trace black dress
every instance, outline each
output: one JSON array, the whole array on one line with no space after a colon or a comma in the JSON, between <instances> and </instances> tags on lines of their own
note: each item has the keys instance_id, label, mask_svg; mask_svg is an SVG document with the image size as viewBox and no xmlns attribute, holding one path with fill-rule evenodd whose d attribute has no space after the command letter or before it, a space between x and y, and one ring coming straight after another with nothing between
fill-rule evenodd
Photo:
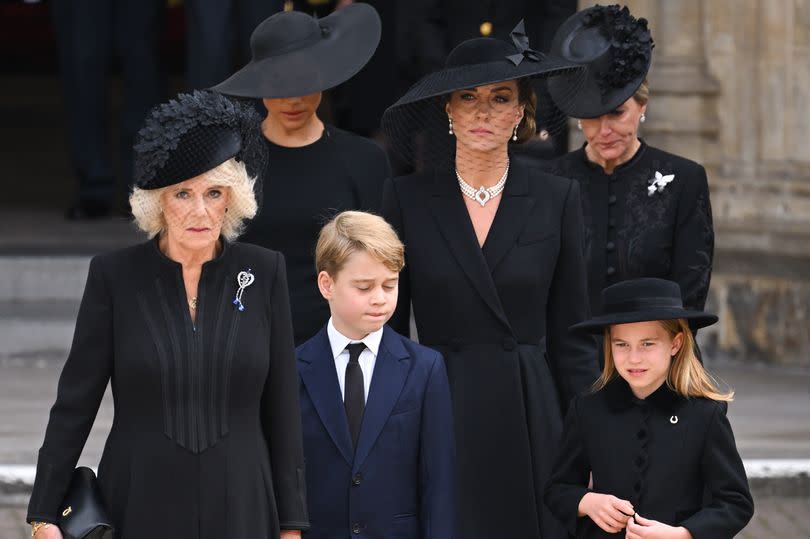
<instances>
[{"instance_id":1,"label":"black dress","mask_svg":"<svg viewBox=\"0 0 810 539\"><path fill-rule=\"evenodd\" d=\"M546 489L546 504L578 539L594 539L606 537L624 537L625 533L608 534L587 517L577 518L578 505L588 489L589 472L593 474L593 491L629 500L639 515L671 525L687 527L694 539L730 539L743 529L753 515L753 503L744 469L726 413L727 403L701 398L684 399L664 385L644 400L636 399L624 379L616 378L602 390L575 400L569 410L553 476Z\"/></svg>"},{"instance_id":2,"label":"black dress","mask_svg":"<svg viewBox=\"0 0 810 539\"><path fill-rule=\"evenodd\" d=\"M329 319L328 305L318 292L314 259L314 251L320 229L336 213L346 210L363 210L379 213L384 182L391 175L388 161L382 149L369 140L329 126L318 141L303 147L282 147L268 141L269 161L263 180L263 201L259 214L249 225L241 241L279 250L286 257L295 343L300 344L315 335Z\"/></svg>"},{"instance_id":3,"label":"black dress","mask_svg":"<svg viewBox=\"0 0 810 539\"><path fill-rule=\"evenodd\" d=\"M203 265L199 284L196 324L189 315L181 266L160 253L156 240L93 258L77 321L73 343L64 368L38 461L36 479L26 518L30 521L55 521L72 472L94 420L108 381L112 384L115 415L99 467L99 481L119 539L169 538L220 539L277 538L281 529L306 529L305 482L297 379L283 256L252 245L226 243L219 257ZM239 272L250 269L256 279L242 294L243 312L233 305Z\"/></svg>"},{"instance_id":4,"label":"black dress","mask_svg":"<svg viewBox=\"0 0 810 539\"><path fill-rule=\"evenodd\" d=\"M601 290L614 283L640 277L657 277L675 281L680 285L685 308L702 310L706 301L712 269L714 238L710 200L705 169L697 163L652 147L641 141L641 146L632 159L616 168L612 174L606 174L601 166L588 160L584 146L557 159L552 165L553 171L580 182L585 231L586 255L588 262L588 281L591 310L597 314L602 313ZM649 194L650 180L655 179L657 171L663 176L674 174L674 179L659 191Z\"/></svg>"},{"instance_id":5,"label":"black dress","mask_svg":"<svg viewBox=\"0 0 810 539\"><path fill-rule=\"evenodd\" d=\"M573 396L587 389L598 376L595 341L587 336L570 334L567 327L588 317L580 203L577 182L548 174L513 156L505 189L484 246L480 247L453 171L416 174L391 181L384 197L384 216L398 230L406 246L406 265L401 277L398 309L391 323L397 331L408 334L408 304L412 300L419 341L440 351L445 358L453 401L459 472L460 536L468 539L502 537L529 539L565 538L565 533L544 508L542 496L562 427L561 411Z\"/></svg>"}]
</instances>

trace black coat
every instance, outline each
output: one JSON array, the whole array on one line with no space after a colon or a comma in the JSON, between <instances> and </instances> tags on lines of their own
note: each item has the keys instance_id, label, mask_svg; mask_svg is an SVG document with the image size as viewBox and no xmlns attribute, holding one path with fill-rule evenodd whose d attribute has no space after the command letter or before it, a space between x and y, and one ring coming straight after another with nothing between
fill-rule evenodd
<instances>
[{"instance_id":1,"label":"black coat","mask_svg":"<svg viewBox=\"0 0 810 539\"><path fill-rule=\"evenodd\" d=\"M304 529L308 526L298 388L284 262L281 254L250 245L225 243L220 256L204 265L199 283L196 324L190 319L180 265L162 255L155 240L93 258L77 321L72 347L60 378L58 392L39 455L36 478L27 519L55 522L71 475L91 427L108 381L112 384L115 415L99 467L99 481L119 539L230 538L278 537L279 528ZM231 303L237 290L237 273L250 267L256 279L243 293L244 312Z\"/></svg>"},{"instance_id":2,"label":"black coat","mask_svg":"<svg viewBox=\"0 0 810 539\"><path fill-rule=\"evenodd\" d=\"M705 169L697 163L647 145L644 141L631 161L617 167L611 175L606 174L603 168L587 159L584 147L563 156L553 163L553 172L578 180L580 184L585 228L586 255L588 260L588 284L591 310L596 314L602 313L601 290L614 283L640 277L658 277L674 281L680 285L685 307L702 311L706 301L712 269L714 238L709 191ZM674 179L660 192L648 195L649 180L656 178L656 172L666 175L674 174Z\"/></svg>"},{"instance_id":3,"label":"black coat","mask_svg":"<svg viewBox=\"0 0 810 539\"><path fill-rule=\"evenodd\" d=\"M328 125L319 141L303 147L282 147L268 141L269 159L263 178L263 199L260 212L250 223L241 241L280 251L286 259L295 343L301 344L316 334L327 321L330 315L328 305L318 290L314 258L315 247L321 227L338 212L346 210L363 210L378 213L381 205L383 185L390 176L390 168L384 151L372 141Z\"/></svg>"},{"instance_id":4,"label":"black coat","mask_svg":"<svg viewBox=\"0 0 810 539\"><path fill-rule=\"evenodd\" d=\"M581 214L576 181L550 176L513 156L503 196L483 249L479 245L453 172L427 173L394 179L384 193L384 216L395 226L406 246L406 265L401 277L398 310L391 323L401 332L408 332L408 302L412 301L420 342L441 351L445 359L452 393L459 465L460 536L465 538L492 537L539 538L564 537L564 533L543 508L541 491L550 473L553 453L562 427L561 404L590 386L597 375L595 342L588 337L571 335L567 327L588 317L583 253Z\"/></svg>"},{"instance_id":5,"label":"black coat","mask_svg":"<svg viewBox=\"0 0 810 539\"><path fill-rule=\"evenodd\" d=\"M577 518L578 505L587 488L589 473L593 473L593 491L613 495L631 502L639 515L671 525L687 527L694 539L730 539L743 529L753 514L753 504L744 470L726 414L727 403L701 398L684 399L664 385L644 400L636 399L625 381L618 377L602 390L575 400L569 409L553 476L546 490L546 504L577 538L623 537L625 533L611 534L603 531L587 517Z\"/></svg>"}]
</instances>

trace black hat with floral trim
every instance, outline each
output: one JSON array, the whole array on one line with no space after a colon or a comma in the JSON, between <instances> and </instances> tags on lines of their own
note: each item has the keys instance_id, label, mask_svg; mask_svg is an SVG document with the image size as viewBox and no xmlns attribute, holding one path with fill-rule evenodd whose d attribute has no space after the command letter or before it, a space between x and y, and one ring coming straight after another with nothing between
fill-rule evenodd
<instances>
[{"instance_id":1,"label":"black hat with floral trim","mask_svg":"<svg viewBox=\"0 0 810 539\"><path fill-rule=\"evenodd\" d=\"M583 80L579 80L574 84L563 78L548 81L548 89L557 106L568 115L577 118L594 118L613 111L633 95L645 79L651 64L653 42L646 19L633 17L627 7L597 5L576 13L563 23L556 32L551 45L551 53L585 68Z\"/></svg>"}]
</instances>

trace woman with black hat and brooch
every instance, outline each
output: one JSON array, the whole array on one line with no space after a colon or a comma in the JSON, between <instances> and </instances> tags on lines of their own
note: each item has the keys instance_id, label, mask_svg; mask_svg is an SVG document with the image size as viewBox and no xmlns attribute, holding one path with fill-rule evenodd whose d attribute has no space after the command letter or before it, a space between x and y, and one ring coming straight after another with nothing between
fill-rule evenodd
<instances>
[{"instance_id":1,"label":"woman with black hat and brooch","mask_svg":"<svg viewBox=\"0 0 810 539\"><path fill-rule=\"evenodd\" d=\"M734 392L721 391L696 357L691 329L708 326L717 322L717 316L684 307L677 283L659 278L639 278L615 284L601 291L604 314L572 326L572 330L603 335L605 360L604 370L591 395L577 397L568 409L562 442L545 497L546 504L577 539L613 538L620 532L626 539L730 539L743 529L753 514L753 503L744 469L726 413Z\"/></svg>"},{"instance_id":2,"label":"woman with black hat and brooch","mask_svg":"<svg viewBox=\"0 0 810 539\"><path fill-rule=\"evenodd\" d=\"M319 331L329 317L329 311L317 288L314 260L314 245L323 223L336 212L353 209L379 212L384 182L391 175L385 152L371 141L324 124L317 114L322 92L347 80L359 71L372 56L380 39L381 23L376 11L367 4L351 4L320 20L296 11L278 13L268 18L255 29L251 37L252 61L228 79L212 89L221 93L246 98L262 99L267 114L261 124L269 152L269 168L264 172L265 196L263 210L251 224L241 240L281 251L287 259L295 341L301 343Z\"/></svg>"},{"instance_id":3,"label":"woman with black hat and brooch","mask_svg":"<svg viewBox=\"0 0 810 539\"><path fill-rule=\"evenodd\" d=\"M398 309L390 324L400 332L408 332L409 306L412 301L419 341L443 353L452 391L459 472L459 536L468 539L502 537L529 539L565 538L565 532L544 507L542 494L562 425L562 409L573 396L588 389L598 376L595 341L588 336L568 334L568 326L588 316L585 268L581 244L582 222L577 182L548 175L528 161L511 154L510 145L534 136L535 101L530 78L566 73L572 65L540 54L530 48L521 23L512 32L512 42L484 37L465 41L450 53L444 69L422 79L384 114L383 129L406 157L420 156L425 171L387 183L382 214L395 226L406 246L406 266L400 278Z\"/></svg>"},{"instance_id":4,"label":"woman with black hat and brooch","mask_svg":"<svg viewBox=\"0 0 810 539\"><path fill-rule=\"evenodd\" d=\"M560 158L552 165L556 173L579 180L584 215L590 304L593 312L602 312L600 292L605 286L636 277L661 277L677 282L682 290L684 304L691 309L702 309L706 301L712 267L714 238L706 170L695 162L650 146L638 137L639 124L645 122L649 96L646 76L650 66L653 42L645 19L635 19L625 7L613 6L594 6L572 16L558 30L552 42L552 52L585 68L584 78L574 85L563 79L548 82L551 96L565 113L577 119L586 141L583 147Z\"/></svg>"},{"instance_id":5,"label":"woman with black hat and brooch","mask_svg":"<svg viewBox=\"0 0 810 539\"><path fill-rule=\"evenodd\" d=\"M129 199L137 225L150 237L150 241L93 258L70 352L60 378L58 392L39 455L36 478L27 516L37 539L61 539L56 523L63 512L62 502L108 382L113 386L115 417L98 470L99 485L118 539L165 539L183 537L202 539L295 538L308 527L298 389L284 260L280 253L233 241L257 210L255 175L266 157L256 112L211 91L183 95L152 110L135 146L136 185Z\"/></svg>"}]
</instances>

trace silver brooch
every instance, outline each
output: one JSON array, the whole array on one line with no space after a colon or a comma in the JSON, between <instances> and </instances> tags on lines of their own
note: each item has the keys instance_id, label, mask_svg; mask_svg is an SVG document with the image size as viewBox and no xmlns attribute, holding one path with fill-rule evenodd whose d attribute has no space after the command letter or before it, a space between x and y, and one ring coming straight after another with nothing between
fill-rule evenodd
<instances>
[{"instance_id":1,"label":"silver brooch","mask_svg":"<svg viewBox=\"0 0 810 539\"><path fill-rule=\"evenodd\" d=\"M675 176L674 174L664 175L660 172L656 170L654 178L648 180L648 196L653 196L657 192L662 192L667 185L674 180Z\"/></svg>"},{"instance_id":2,"label":"silver brooch","mask_svg":"<svg viewBox=\"0 0 810 539\"><path fill-rule=\"evenodd\" d=\"M244 290L254 282L255 278L249 267L246 271L240 271L237 277L238 289L235 298L232 303L237 306L239 311L244 311L245 308L242 302L242 297Z\"/></svg>"},{"instance_id":3,"label":"silver brooch","mask_svg":"<svg viewBox=\"0 0 810 539\"><path fill-rule=\"evenodd\" d=\"M679 420L677 416L678 415L674 415L670 417L670 423L673 424L677 424Z\"/></svg>"}]
</instances>

